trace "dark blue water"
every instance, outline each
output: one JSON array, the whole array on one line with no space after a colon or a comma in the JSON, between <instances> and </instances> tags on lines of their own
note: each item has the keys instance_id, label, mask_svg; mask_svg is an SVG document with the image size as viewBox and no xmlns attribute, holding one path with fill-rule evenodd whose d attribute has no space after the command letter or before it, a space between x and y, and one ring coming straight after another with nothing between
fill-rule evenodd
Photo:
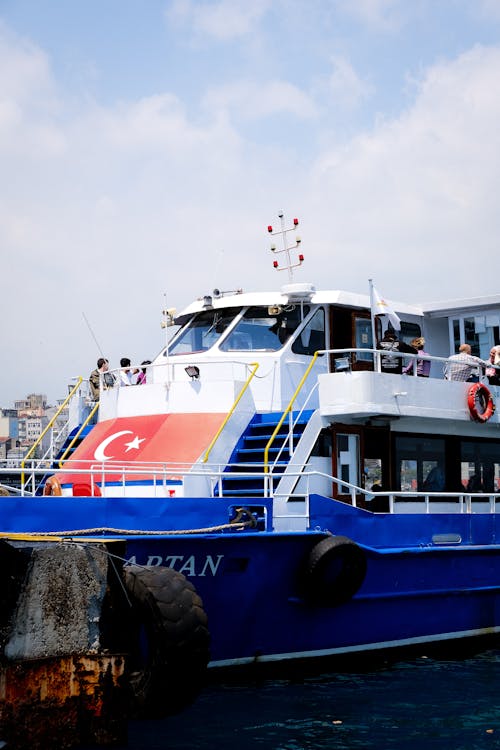
<instances>
[{"instance_id":1,"label":"dark blue water","mask_svg":"<svg viewBox=\"0 0 500 750\"><path fill-rule=\"evenodd\" d=\"M300 679L270 679L259 682L210 685L202 693L195 704L180 715L163 720L130 722L128 750L166 750L257 750L261 748L276 750L368 749L373 750L483 750L500 747L500 650L490 650L465 658L440 659L423 656L351 672L325 673Z\"/></svg>"}]
</instances>

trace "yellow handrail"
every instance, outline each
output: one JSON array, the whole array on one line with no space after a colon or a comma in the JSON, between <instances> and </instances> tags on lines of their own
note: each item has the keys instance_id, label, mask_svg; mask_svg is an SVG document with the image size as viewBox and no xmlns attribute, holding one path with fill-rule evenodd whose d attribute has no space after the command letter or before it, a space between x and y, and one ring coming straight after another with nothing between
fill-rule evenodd
<instances>
[{"instance_id":1,"label":"yellow handrail","mask_svg":"<svg viewBox=\"0 0 500 750\"><path fill-rule=\"evenodd\" d=\"M204 463L208 462L208 457L214 446L220 436L242 397L249 385L259 367L259 363L249 363L253 368L244 385L237 397L234 403L212 441L204 455L203 462Z\"/></svg>"},{"instance_id":2,"label":"yellow handrail","mask_svg":"<svg viewBox=\"0 0 500 750\"><path fill-rule=\"evenodd\" d=\"M70 392L65 400L61 405L33 445L21 461L21 467L22 471L21 476L21 486L24 487L24 473L25 463L36 448L42 441L44 436L53 425L58 417L79 388L83 380L82 376L79 376L76 384Z\"/></svg>"},{"instance_id":3,"label":"yellow handrail","mask_svg":"<svg viewBox=\"0 0 500 750\"><path fill-rule=\"evenodd\" d=\"M59 468L61 468L66 457L78 439L85 428L93 417L97 410L99 406L99 400L94 405L92 409L67 447L63 454L60 458L59 463Z\"/></svg>"},{"instance_id":4,"label":"yellow handrail","mask_svg":"<svg viewBox=\"0 0 500 750\"><path fill-rule=\"evenodd\" d=\"M299 383L290 401L277 425L268 442L266 445L264 452L264 473L269 473L268 458L269 454L269 450L287 415L291 410L295 400L310 372L321 350L317 350L314 354L311 361Z\"/></svg>"}]
</instances>

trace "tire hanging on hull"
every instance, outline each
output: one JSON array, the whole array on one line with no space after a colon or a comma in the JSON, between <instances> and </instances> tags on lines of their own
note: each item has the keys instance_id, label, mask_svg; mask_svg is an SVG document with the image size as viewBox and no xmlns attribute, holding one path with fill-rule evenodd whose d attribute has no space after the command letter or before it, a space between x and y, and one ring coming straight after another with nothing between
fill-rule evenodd
<instances>
[{"instance_id":1,"label":"tire hanging on hull","mask_svg":"<svg viewBox=\"0 0 500 750\"><path fill-rule=\"evenodd\" d=\"M337 606L350 600L360 588L366 576L367 565L365 551L346 536L327 536L320 541L312 548L308 560L305 581L305 598L312 604L320 606Z\"/></svg>"},{"instance_id":2,"label":"tire hanging on hull","mask_svg":"<svg viewBox=\"0 0 500 750\"><path fill-rule=\"evenodd\" d=\"M130 642L128 671L132 714L139 718L159 718L178 713L193 702L202 688L209 659L209 634L206 615L201 600L194 587L184 575L170 568L160 566L146 568L128 564L124 569L124 583L131 600Z\"/></svg>"}]
</instances>

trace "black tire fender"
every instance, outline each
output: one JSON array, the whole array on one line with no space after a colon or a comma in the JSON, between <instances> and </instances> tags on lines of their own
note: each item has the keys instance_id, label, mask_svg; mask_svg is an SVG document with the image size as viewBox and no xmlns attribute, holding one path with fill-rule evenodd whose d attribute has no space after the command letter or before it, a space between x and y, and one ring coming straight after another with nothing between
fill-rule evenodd
<instances>
[{"instance_id":1,"label":"black tire fender","mask_svg":"<svg viewBox=\"0 0 500 750\"><path fill-rule=\"evenodd\" d=\"M321 540L312 549L308 557L305 591L306 598L313 604L327 606L335 606L349 601L357 592L365 579L367 567L365 551L348 537L331 535Z\"/></svg>"},{"instance_id":2,"label":"black tire fender","mask_svg":"<svg viewBox=\"0 0 500 750\"><path fill-rule=\"evenodd\" d=\"M128 656L128 684L130 689L131 711L134 716L142 718L159 718L178 713L194 701L204 684L207 666L210 656L208 623L201 599L192 583L182 574L170 568L161 566L149 567L127 565L123 567L125 587L131 603Z\"/></svg>"}]
</instances>

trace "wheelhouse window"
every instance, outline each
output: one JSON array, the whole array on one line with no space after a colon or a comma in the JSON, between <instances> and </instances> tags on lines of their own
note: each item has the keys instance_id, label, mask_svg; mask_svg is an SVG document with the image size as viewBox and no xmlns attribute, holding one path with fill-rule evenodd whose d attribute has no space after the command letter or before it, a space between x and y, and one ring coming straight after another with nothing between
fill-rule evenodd
<instances>
[{"instance_id":1,"label":"wheelhouse window","mask_svg":"<svg viewBox=\"0 0 500 750\"><path fill-rule=\"evenodd\" d=\"M188 354L194 352L206 351L213 347L235 318L241 311L242 307L237 307L218 310L205 310L195 315L191 320L179 333L170 346L168 352L169 356L171 355Z\"/></svg>"},{"instance_id":2,"label":"wheelhouse window","mask_svg":"<svg viewBox=\"0 0 500 750\"><path fill-rule=\"evenodd\" d=\"M291 348L294 353L312 356L318 350L325 349L325 314L323 308L319 308L305 325L293 342Z\"/></svg>"},{"instance_id":3,"label":"wheelhouse window","mask_svg":"<svg viewBox=\"0 0 500 750\"><path fill-rule=\"evenodd\" d=\"M288 341L301 322L304 316L308 314L310 308L305 305L302 312L301 305L292 305L285 307L249 307L219 348L223 351L277 351Z\"/></svg>"}]
</instances>

